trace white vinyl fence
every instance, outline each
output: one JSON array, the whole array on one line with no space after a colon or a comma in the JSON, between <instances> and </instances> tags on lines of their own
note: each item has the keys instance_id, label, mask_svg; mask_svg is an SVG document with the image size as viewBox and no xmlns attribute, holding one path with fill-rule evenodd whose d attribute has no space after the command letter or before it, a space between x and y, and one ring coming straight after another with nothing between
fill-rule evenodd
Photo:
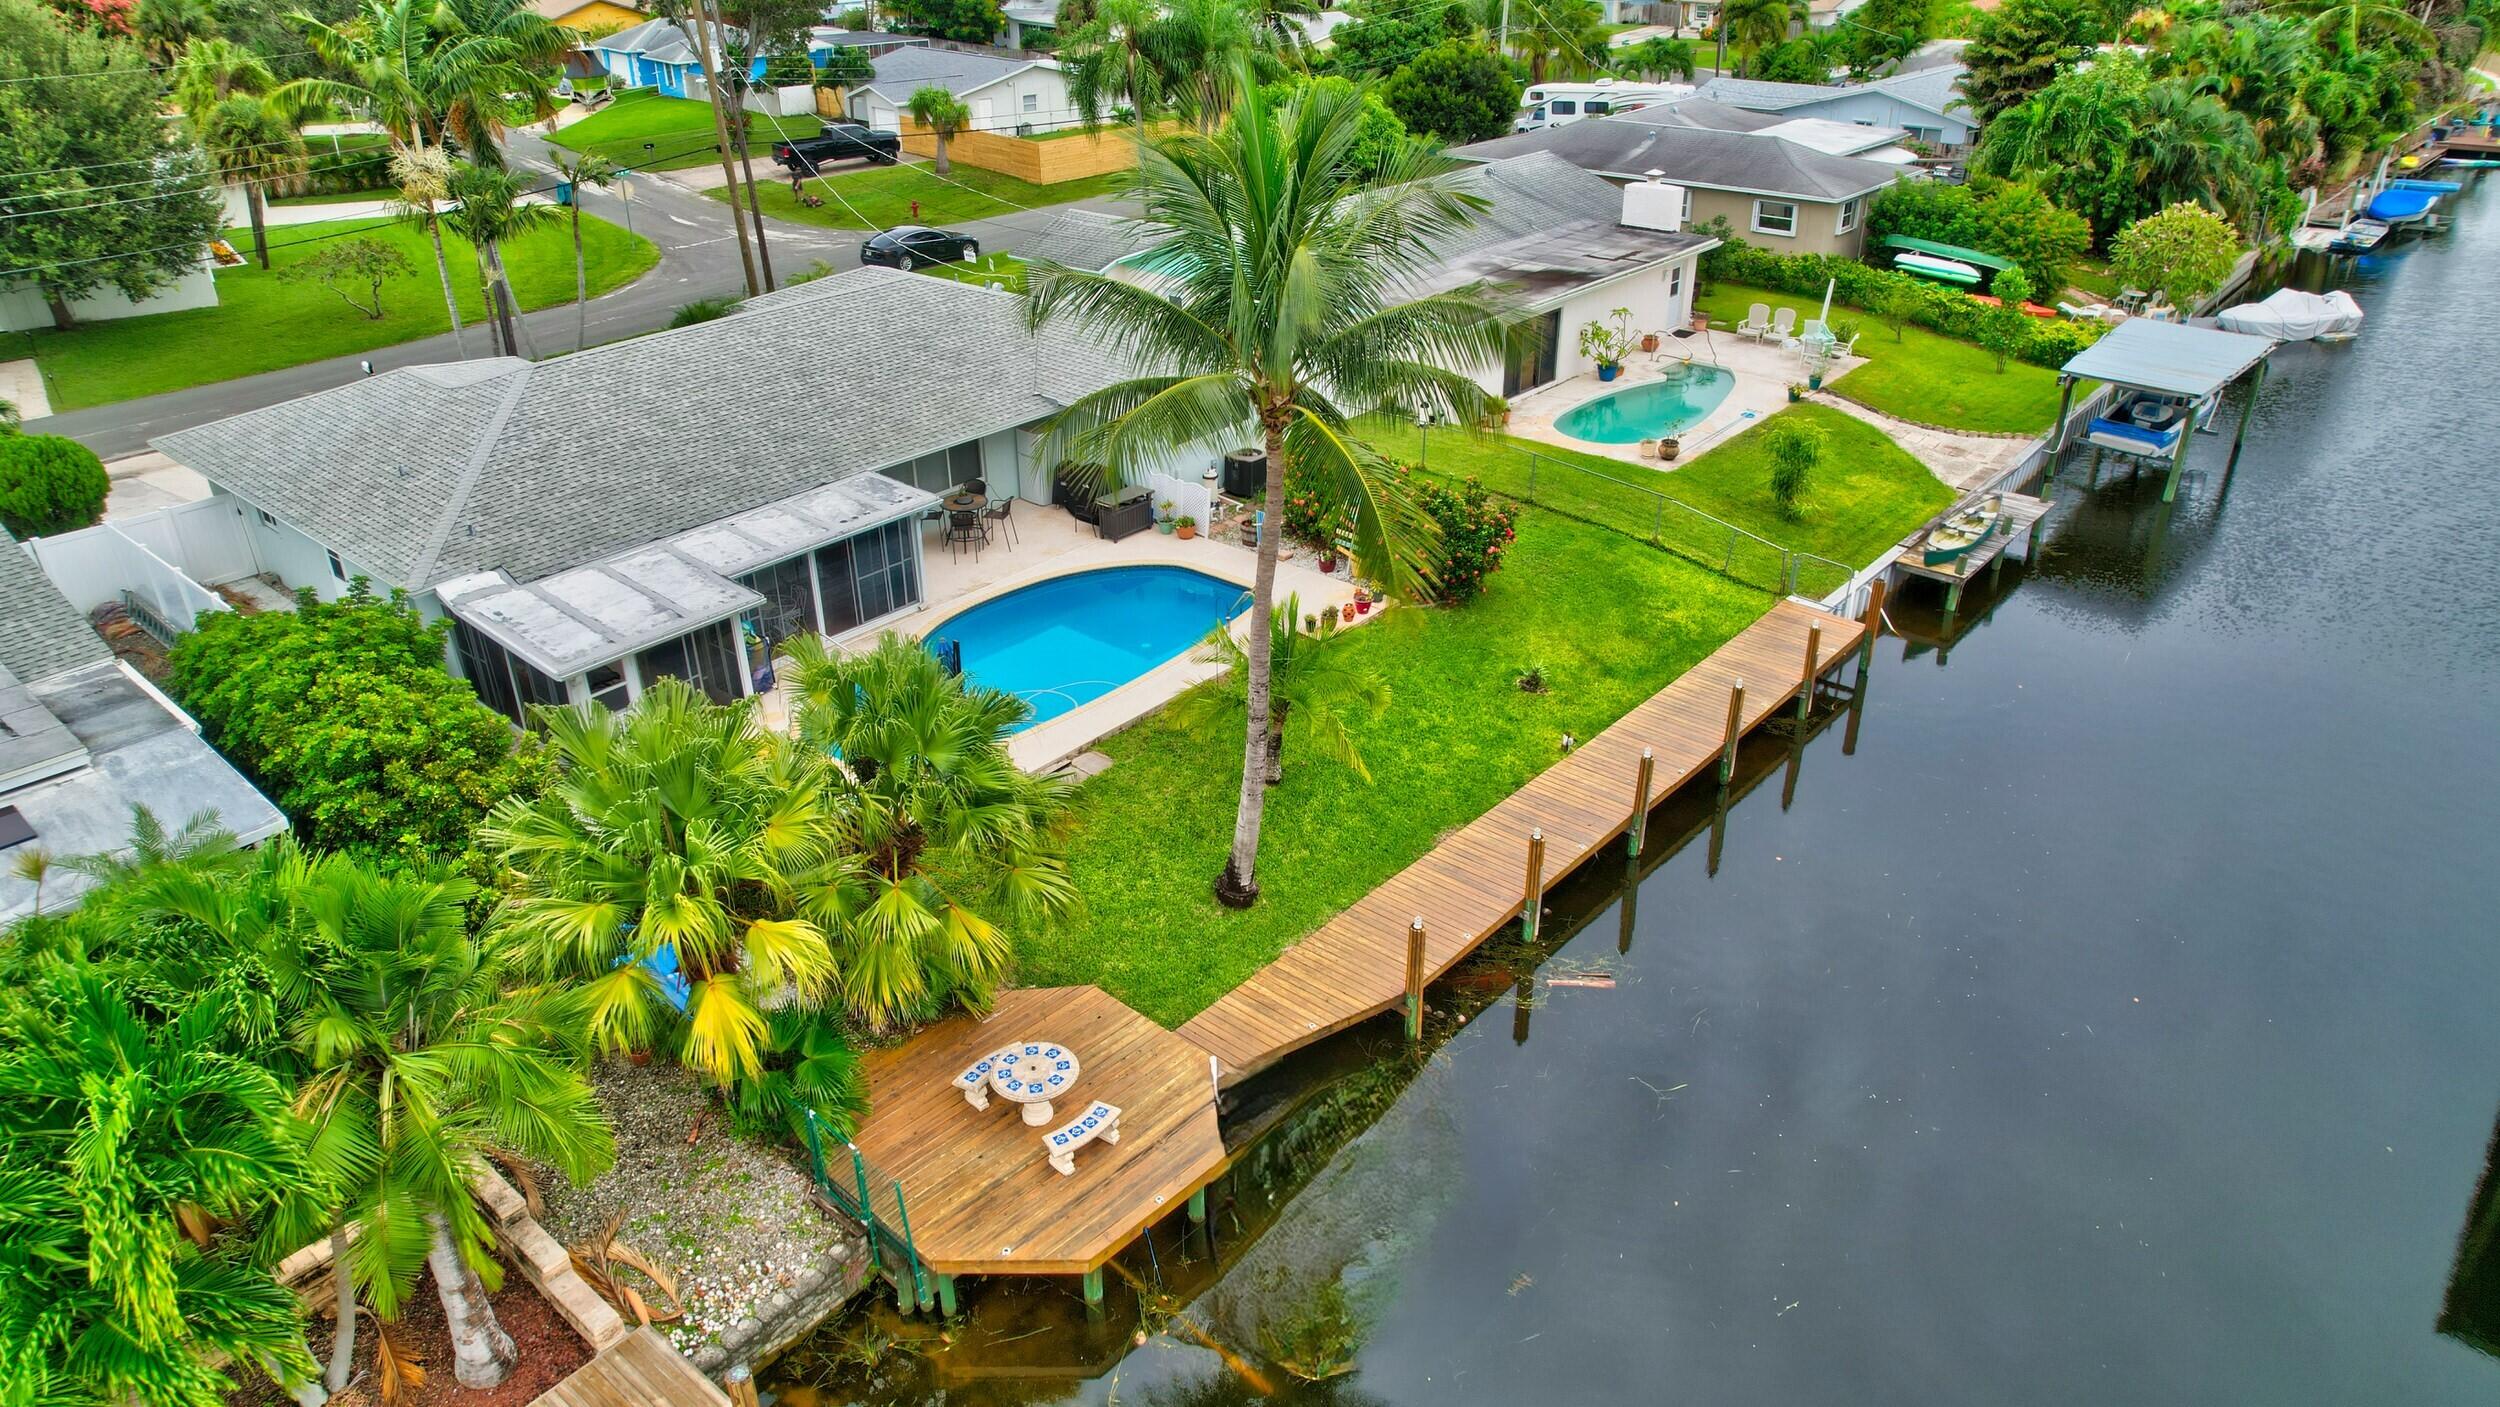
<instances>
[{"instance_id":1,"label":"white vinyl fence","mask_svg":"<svg viewBox=\"0 0 2500 1407\"><path fill-rule=\"evenodd\" d=\"M190 630L200 614L227 609L222 599L201 584L233 580L254 573L255 561L245 530L229 502L205 500L59 535L31 540L23 544L54 585L83 613L109 602L120 602L142 614L142 623L162 634Z\"/></svg>"},{"instance_id":2,"label":"white vinyl fence","mask_svg":"<svg viewBox=\"0 0 2500 1407\"><path fill-rule=\"evenodd\" d=\"M1212 497L1201 478L1184 479L1160 472L1149 472L1142 481L1150 488L1158 515L1164 502L1172 502L1174 516L1186 515L1194 518L1202 531L1212 522Z\"/></svg>"}]
</instances>

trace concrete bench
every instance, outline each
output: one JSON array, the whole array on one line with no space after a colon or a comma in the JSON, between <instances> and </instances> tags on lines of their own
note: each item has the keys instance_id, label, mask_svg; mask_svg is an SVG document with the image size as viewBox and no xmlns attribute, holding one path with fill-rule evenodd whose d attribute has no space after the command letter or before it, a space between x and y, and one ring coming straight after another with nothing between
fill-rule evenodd
<instances>
[{"instance_id":1,"label":"concrete bench","mask_svg":"<svg viewBox=\"0 0 2500 1407\"><path fill-rule=\"evenodd\" d=\"M1099 1100L1066 1125L1045 1135L1045 1144L1051 1166L1062 1175L1074 1174L1074 1153L1080 1147L1099 1138L1103 1142L1116 1145L1119 1135L1117 1125L1121 1110Z\"/></svg>"},{"instance_id":2,"label":"concrete bench","mask_svg":"<svg viewBox=\"0 0 2500 1407\"><path fill-rule=\"evenodd\" d=\"M954 1084L975 1109L986 1110L989 1106L989 1075L998 1063L1011 1057L1015 1048L1009 1047L990 1053L953 1079Z\"/></svg>"}]
</instances>

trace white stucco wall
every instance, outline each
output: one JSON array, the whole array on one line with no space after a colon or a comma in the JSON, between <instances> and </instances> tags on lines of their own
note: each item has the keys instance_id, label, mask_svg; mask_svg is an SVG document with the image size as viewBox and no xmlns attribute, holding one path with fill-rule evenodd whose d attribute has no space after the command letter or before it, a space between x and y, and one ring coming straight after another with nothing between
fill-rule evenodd
<instances>
[{"instance_id":1,"label":"white stucco wall","mask_svg":"<svg viewBox=\"0 0 2500 1407\"><path fill-rule=\"evenodd\" d=\"M213 275L205 265L183 274L147 298L135 302L110 286L70 302L73 317L80 322L95 322L217 306L219 301ZM0 332L51 328L54 320L38 286L29 280L0 285Z\"/></svg>"},{"instance_id":2,"label":"white stucco wall","mask_svg":"<svg viewBox=\"0 0 2500 1407\"><path fill-rule=\"evenodd\" d=\"M1615 308L1631 309L1630 331L1636 336L1649 332L1665 333L1688 324L1694 290L1694 268L1698 256L1688 256L1568 295L1559 305L1561 315L1556 333L1555 378L1558 382L1595 369L1594 363L1580 354L1579 341L1581 326L1593 321L1610 322ZM1489 393L1500 394L1504 379L1502 366L1467 368L1467 374ZM1548 304L1534 309L1531 316L1541 316L1558 305Z\"/></svg>"},{"instance_id":3,"label":"white stucco wall","mask_svg":"<svg viewBox=\"0 0 2500 1407\"><path fill-rule=\"evenodd\" d=\"M322 600L334 600L346 594L351 580L359 574L371 574L342 553L340 559L346 580L332 572L326 546L281 519L267 522L255 505L224 489L212 485L212 499L240 506L243 525L260 573L274 574L288 591L310 586ZM427 613L429 617L441 614L437 603ZM431 592L423 600L433 603ZM377 582L377 591L388 589Z\"/></svg>"}]
</instances>

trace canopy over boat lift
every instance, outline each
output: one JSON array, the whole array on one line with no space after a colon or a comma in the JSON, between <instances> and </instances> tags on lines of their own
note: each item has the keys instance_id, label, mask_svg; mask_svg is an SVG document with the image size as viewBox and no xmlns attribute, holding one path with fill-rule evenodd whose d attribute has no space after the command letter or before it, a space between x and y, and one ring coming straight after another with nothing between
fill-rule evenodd
<instances>
[{"instance_id":1,"label":"canopy over boat lift","mask_svg":"<svg viewBox=\"0 0 2500 1407\"><path fill-rule=\"evenodd\" d=\"M2277 344L2274 339L2137 317L2117 325L2104 337L2069 360L2060 371L2061 402L2050 455L2064 450L2076 382L2088 379L2106 383L2116 390L2185 403L2178 423L2150 433L2139 426L2095 419L2086 434L2095 444L2144 459L2166 451L2171 465L2161 498L2172 501L2200 411L2225 388L2253 370L2258 378L2244 403L2230 451L2232 464L2240 452L2257 389L2262 383L2267 357ZM2114 444L2102 434L2105 424L2109 432L2129 438Z\"/></svg>"}]
</instances>

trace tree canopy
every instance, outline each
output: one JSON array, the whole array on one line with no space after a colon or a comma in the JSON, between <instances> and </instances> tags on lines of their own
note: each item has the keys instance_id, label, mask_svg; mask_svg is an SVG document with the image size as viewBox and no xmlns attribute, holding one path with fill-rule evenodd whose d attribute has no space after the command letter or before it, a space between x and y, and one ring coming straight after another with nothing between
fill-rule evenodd
<instances>
[{"instance_id":1,"label":"tree canopy","mask_svg":"<svg viewBox=\"0 0 2500 1407\"><path fill-rule=\"evenodd\" d=\"M1426 50L1391 77L1381 90L1381 98L1410 131L1433 135L1455 146L1507 134L1518 111L1521 87L1506 61L1481 44L1450 40Z\"/></svg>"}]
</instances>

